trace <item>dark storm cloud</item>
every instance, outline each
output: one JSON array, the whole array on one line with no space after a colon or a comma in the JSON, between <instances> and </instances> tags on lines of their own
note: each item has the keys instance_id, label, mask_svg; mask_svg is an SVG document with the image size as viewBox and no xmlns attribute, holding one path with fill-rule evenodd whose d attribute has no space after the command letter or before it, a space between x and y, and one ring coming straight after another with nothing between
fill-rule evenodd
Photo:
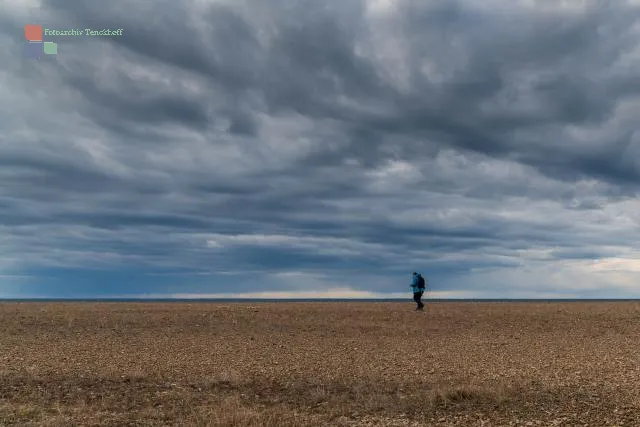
<instances>
[{"instance_id":1,"label":"dark storm cloud","mask_svg":"<svg viewBox=\"0 0 640 427\"><path fill-rule=\"evenodd\" d=\"M179 281L143 279L179 269L183 291L233 292L233 282L222 277L227 272L260 271L263 278L253 286L272 289L343 286L386 292L405 287L405 272L427 267L439 290L525 292L546 278L558 289L584 279L602 287L610 283L590 275L594 259L617 259L632 271L640 222L635 194L640 172L640 139L637 132L639 52L638 5L589 1L584 8L547 4L402 1L390 8L384 1L190 2L111 2L104 4L54 0L46 3L35 18L16 2L2 18L1 50L19 48L24 19L36 19L48 28L123 28L123 36L60 38L56 61L4 63L0 69L0 236L0 272L33 273L55 288L67 277L79 293L93 268L111 270L112 279L146 291L180 293ZM105 280L95 294L127 291ZM281 272L301 271L301 279L284 279ZM609 276L627 291L626 276ZM235 290L253 288L243 282Z\"/></svg>"},{"instance_id":2,"label":"dark storm cloud","mask_svg":"<svg viewBox=\"0 0 640 427\"><path fill-rule=\"evenodd\" d=\"M204 28L200 33L192 15L187 14L188 5L167 4L154 27L148 24L130 25L126 37L114 38L114 43L165 64L206 75L213 84L223 88L228 99L258 93L270 113L293 111L313 118L337 120L351 139L329 158L326 151L311 153L334 163L339 157L357 157L371 162L370 155L384 156L379 146L386 140L377 133L420 137L397 148L401 155L414 154L429 136L461 148L523 161L547 172L561 172L574 179L583 173L617 181L637 180L637 168L612 155L602 159L603 149L585 153L559 129L546 137L564 140L553 145L546 141L517 141L512 132L533 127L601 122L611 115L617 99L628 93L617 90L621 76L614 80L605 72L625 52L636 45L626 32L639 17L637 8L623 5L603 7L598 3L583 13L526 14L514 8L496 16L459 2L440 4L429 2L402 2L397 24L403 26L402 38L409 52L411 94L399 94L382 77L371 58L354 54L356 42L367 35L362 14L364 3L351 2L349 7L332 2L323 6L301 3L292 5L274 4L263 21L238 7L215 5L207 9ZM83 93L104 105L122 109L123 117L138 119L151 118L198 123L212 120L193 99L143 97L124 83L114 86L132 97L119 100L100 91L92 92L85 82ZM90 6L62 2L57 5L77 20L105 28L129 22L136 16L114 6L97 16ZM252 135L258 129L249 111L223 111L231 120L230 130ZM419 71L422 59L441 59L442 73L449 72L443 82L433 83ZM380 112L366 112L340 105L339 97L345 97L356 104L382 105ZM502 106L483 112L482 103L497 104L500 97L513 98ZM538 109L518 114L519 105L537 102ZM531 81L527 88L515 87L529 76ZM451 46L456 37L464 42L461 47ZM250 20L264 26L251 27ZM549 166L549 155L557 162Z\"/></svg>"},{"instance_id":3,"label":"dark storm cloud","mask_svg":"<svg viewBox=\"0 0 640 427\"><path fill-rule=\"evenodd\" d=\"M165 122L169 120L174 120L187 126L196 126L203 127L209 122L208 117L202 105L195 100L188 100L181 96L168 94L164 95L155 92L155 87L140 88L131 80L117 82L117 90L106 90L96 87L95 81L89 75L82 78L70 79L71 86L80 91L89 103L93 105L100 105L102 114L109 110L117 115L118 120L125 119L129 121L148 123L152 125L156 122Z\"/></svg>"},{"instance_id":4,"label":"dark storm cloud","mask_svg":"<svg viewBox=\"0 0 640 427\"><path fill-rule=\"evenodd\" d=\"M67 156L48 155L44 153L12 153L7 149L0 158L0 167L3 171L5 185L11 182L17 186L9 188L19 189L18 185L34 188L52 187L63 188L68 191L92 192L98 187L107 184L118 185L118 181L112 182L113 178L101 171L90 165L83 165L73 161Z\"/></svg>"}]
</instances>

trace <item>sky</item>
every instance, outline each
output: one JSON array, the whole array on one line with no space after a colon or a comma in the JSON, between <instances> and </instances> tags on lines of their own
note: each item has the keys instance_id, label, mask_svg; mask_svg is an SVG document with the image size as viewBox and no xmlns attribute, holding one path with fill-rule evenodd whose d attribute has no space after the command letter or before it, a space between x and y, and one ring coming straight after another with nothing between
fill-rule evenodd
<instances>
[{"instance_id":1,"label":"sky","mask_svg":"<svg viewBox=\"0 0 640 427\"><path fill-rule=\"evenodd\" d=\"M424 272L432 298L632 298L640 296L640 130L640 5L639 1L427 0L299 0L157 1L4 0L0 17L0 253L0 298L52 297L408 297L411 271ZM122 29L121 35L43 37L57 44L57 54L36 59L24 58L25 24L39 24L50 30Z\"/></svg>"}]
</instances>

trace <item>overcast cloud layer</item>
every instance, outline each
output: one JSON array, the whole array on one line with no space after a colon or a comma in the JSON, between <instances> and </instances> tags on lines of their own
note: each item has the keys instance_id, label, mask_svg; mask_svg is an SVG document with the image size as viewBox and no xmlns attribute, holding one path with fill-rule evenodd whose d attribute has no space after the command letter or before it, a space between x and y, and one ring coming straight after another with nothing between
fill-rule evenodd
<instances>
[{"instance_id":1,"label":"overcast cloud layer","mask_svg":"<svg viewBox=\"0 0 640 427\"><path fill-rule=\"evenodd\" d=\"M338 1L330 0L94 2L75 0L5 0L0 19L0 272L0 297L58 296L63 297L156 295L351 296L406 295L411 270L424 271L436 297L639 297L640 205L637 195L640 182L640 5L622 1ZM57 58L23 59L24 24L40 24L47 29L123 28L123 36L60 36L47 39L58 43Z\"/></svg>"}]
</instances>

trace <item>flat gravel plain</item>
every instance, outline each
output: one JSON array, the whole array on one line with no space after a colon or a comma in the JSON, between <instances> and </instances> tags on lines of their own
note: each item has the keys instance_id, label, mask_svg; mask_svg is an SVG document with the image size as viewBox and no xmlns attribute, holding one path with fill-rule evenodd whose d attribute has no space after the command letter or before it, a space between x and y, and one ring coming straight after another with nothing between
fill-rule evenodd
<instances>
[{"instance_id":1,"label":"flat gravel plain","mask_svg":"<svg viewBox=\"0 0 640 427\"><path fill-rule=\"evenodd\" d=\"M95 425L296 426L509 426L640 425L640 302L427 302L426 312L413 312L413 302L401 303L298 302L270 303L64 303L6 302L0 304L0 425Z\"/></svg>"}]
</instances>

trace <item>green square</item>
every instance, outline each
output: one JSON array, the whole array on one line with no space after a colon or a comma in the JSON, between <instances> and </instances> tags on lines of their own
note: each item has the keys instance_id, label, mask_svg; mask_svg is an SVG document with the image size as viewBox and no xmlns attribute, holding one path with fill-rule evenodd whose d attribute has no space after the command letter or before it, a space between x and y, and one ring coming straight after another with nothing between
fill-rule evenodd
<instances>
[{"instance_id":1,"label":"green square","mask_svg":"<svg viewBox=\"0 0 640 427\"><path fill-rule=\"evenodd\" d=\"M53 42L44 42L44 53L48 55L57 54L57 44Z\"/></svg>"}]
</instances>

